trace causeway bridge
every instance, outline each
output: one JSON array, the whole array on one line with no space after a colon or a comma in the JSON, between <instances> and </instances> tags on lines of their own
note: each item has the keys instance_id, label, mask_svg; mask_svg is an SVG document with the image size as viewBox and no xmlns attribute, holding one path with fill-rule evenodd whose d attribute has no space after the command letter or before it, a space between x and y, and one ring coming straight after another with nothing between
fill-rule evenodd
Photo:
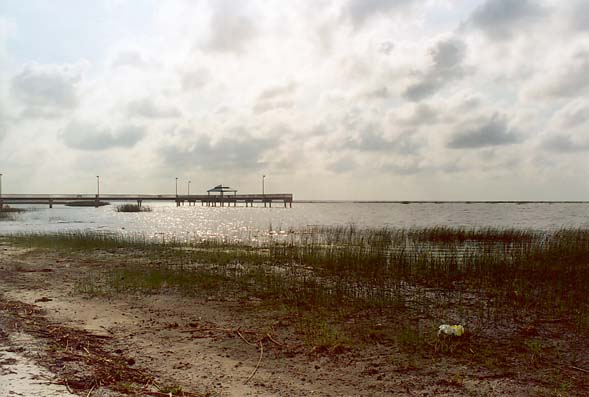
<instances>
[{"instance_id":1,"label":"causeway bridge","mask_svg":"<svg viewBox=\"0 0 589 397\"><path fill-rule=\"evenodd\" d=\"M5 204L46 204L51 208L55 205L86 206L97 207L113 202L136 202L140 207L144 201L162 201L175 202L177 206L186 205L195 205L200 202L201 206L214 207L235 206L239 203L245 204L246 207L254 207L255 204L271 207L273 203L292 208L293 194L289 193L281 194L217 194L195 195L137 194L19 194L4 194L0 196L0 207Z\"/></svg>"}]
</instances>

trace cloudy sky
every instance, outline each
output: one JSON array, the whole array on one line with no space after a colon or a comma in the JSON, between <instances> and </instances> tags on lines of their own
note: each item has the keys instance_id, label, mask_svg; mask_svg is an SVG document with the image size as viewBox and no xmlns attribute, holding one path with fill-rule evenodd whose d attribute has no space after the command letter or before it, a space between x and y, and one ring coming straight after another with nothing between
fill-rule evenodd
<instances>
[{"instance_id":1,"label":"cloudy sky","mask_svg":"<svg viewBox=\"0 0 589 397\"><path fill-rule=\"evenodd\" d=\"M101 175L103 192L174 193L175 176L180 178L182 192L188 179L195 194L221 182L245 192L259 192L264 173L268 192L293 192L298 199L465 200L589 200L589 0L179 0L175 1L137 0L1 0L0 5L0 164L4 192L93 193L97 174Z\"/></svg>"}]
</instances>

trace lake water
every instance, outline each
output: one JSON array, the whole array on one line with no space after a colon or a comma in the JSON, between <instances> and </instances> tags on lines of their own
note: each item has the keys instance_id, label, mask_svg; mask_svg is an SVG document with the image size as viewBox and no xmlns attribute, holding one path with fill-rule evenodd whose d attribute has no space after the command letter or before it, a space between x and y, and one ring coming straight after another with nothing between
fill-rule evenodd
<instances>
[{"instance_id":1,"label":"lake water","mask_svg":"<svg viewBox=\"0 0 589 397\"><path fill-rule=\"evenodd\" d=\"M0 221L0 234L20 232L46 232L88 230L134 235L138 234L153 238L188 240L215 237L222 237L254 240L269 235L282 234L318 225L346 225L353 224L359 227L392 227L397 228L438 226L519 228L549 230L566 227L589 228L589 203L527 203L523 204L509 203L494 204L482 203L362 203L343 202L339 203L294 203L292 208L277 207L273 208L215 207L190 206L176 207L174 203L156 203L148 204L154 211L143 213L117 213L114 205L97 208L81 208L58 206L50 209L45 206L33 206L31 210L18 215L16 221Z\"/></svg>"}]
</instances>

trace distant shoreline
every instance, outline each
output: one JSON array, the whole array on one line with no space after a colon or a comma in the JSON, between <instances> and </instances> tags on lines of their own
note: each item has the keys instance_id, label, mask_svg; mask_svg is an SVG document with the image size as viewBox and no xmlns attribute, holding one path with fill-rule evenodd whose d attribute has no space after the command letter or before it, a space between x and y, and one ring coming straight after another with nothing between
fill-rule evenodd
<instances>
[{"instance_id":1,"label":"distant shoreline","mask_svg":"<svg viewBox=\"0 0 589 397\"><path fill-rule=\"evenodd\" d=\"M479 201L475 200L471 201L429 201L425 200L409 201L370 200L293 200L293 203L311 203L334 204L354 203L355 204L589 204L589 201L576 201L572 200L568 201L530 201L504 200L492 201L486 200Z\"/></svg>"}]
</instances>

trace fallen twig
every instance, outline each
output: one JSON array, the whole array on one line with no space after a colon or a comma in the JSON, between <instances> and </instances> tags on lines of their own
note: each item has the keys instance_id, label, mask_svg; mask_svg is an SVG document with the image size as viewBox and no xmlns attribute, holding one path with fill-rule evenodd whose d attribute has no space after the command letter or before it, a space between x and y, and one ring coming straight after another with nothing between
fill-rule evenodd
<instances>
[{"instance_id":1,"label":"fallen twig","mask_svg":"<svg viewBox=\"0 0 589 397\"><path fill-rule=\"evenodd\" d=\"M114 333L110 330L107 328L103 326L100 326L100 328L102 328L112 335L114 335Z\"/></svg>"},{"instance_id":2,"label":"fallen twig","mask_svg":"<svg viewBox=\"0 0 589 397\"><path fill-rule=\"evenodd\" d=\"M66 388L70 394L74 394L74 393L70 387L67 380L68 379L64 380L64 384Z\"/></svg>"},{"instance_id":3,"label":"fallen twig","mask_svg":"<svg viewBox=\"0 0 589 397\"><path fill-rule=\"evenodd\" d=\"M273 339L271 335L269 334L271 333L267 333L266 335L269 340L278 346L282 347L284 345L280 343Z\"/></svg>"},{"instance_id":4,"label":"fallen twig","mask_svg":"<svg viewBox=\"0 0 589 397\"><path fill-rule=\"evenodd\" d=\"M259 359L256 366L248 378L245 382L246 385L253 377L257 371L260 365L263 355L263 345L262 341L259 341L260 350L260 354Z\"/></svg>"},{"instance_id":5,"label":"fallen twig","mask_svg":"<svg viewBox=\"0 0 589 397\"><path fill-rule=\"evenodd\" d=\"M569 367L578 371L584 372L585 373L589 373L589 370L581 368L575 366L571 366Z\"/></svg>"},{"instance_id":6,"label":"fallen twig","mask_svg":"<svg viewBox=\"0 0 589 397\"><path fill-rule=\"evenodd\" d=\"M257 345L247 340L241 333L239 329L238 328L235 332L239 337L249 345L253 346L257 346Z\"/></svg>"}]
</instances>

